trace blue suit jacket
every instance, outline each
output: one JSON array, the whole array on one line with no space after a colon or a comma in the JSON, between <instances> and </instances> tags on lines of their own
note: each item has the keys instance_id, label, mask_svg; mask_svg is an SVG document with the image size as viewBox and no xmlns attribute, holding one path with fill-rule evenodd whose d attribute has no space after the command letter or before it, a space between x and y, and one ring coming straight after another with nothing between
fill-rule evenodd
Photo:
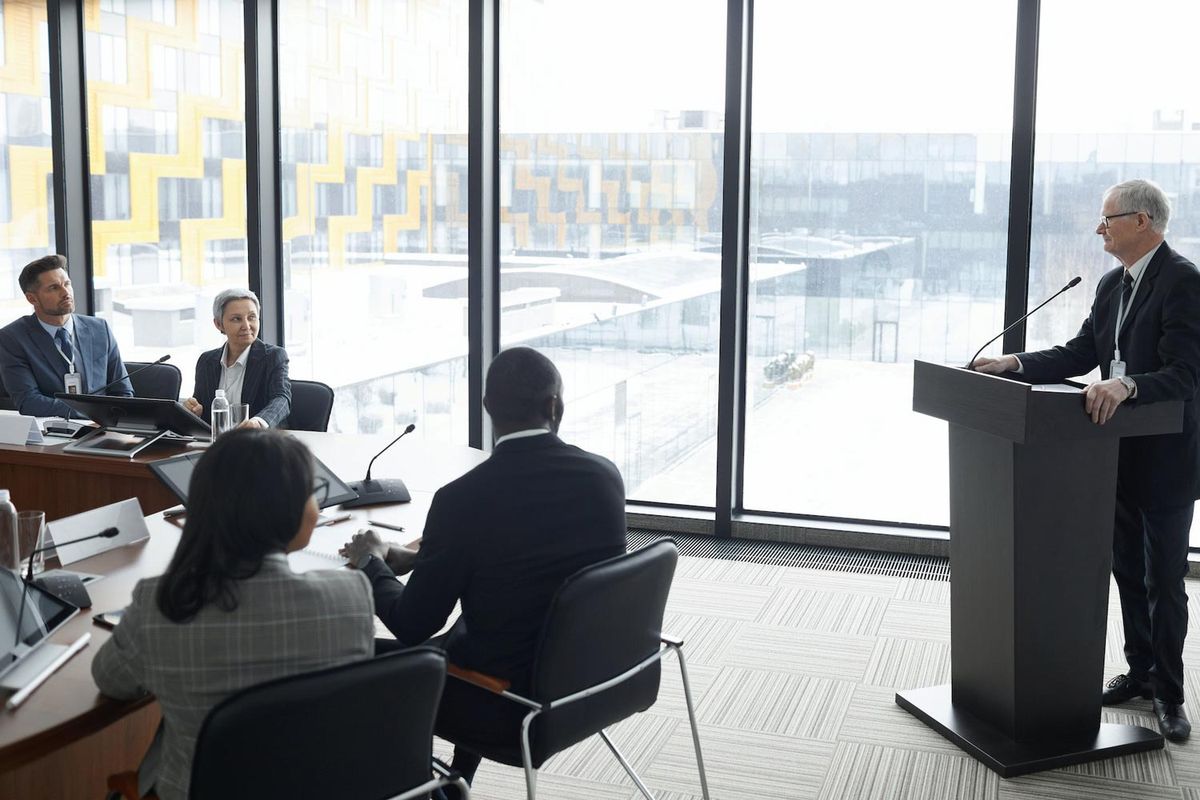
<instances>
[{"instance_id":1,"label":"blue suit jacket","mask_svg":"<svg viewBox=\"0 0 1200 800\"><path fill-rule=\"evenodd\" d=\"M0 373L4 386L21 414L36 416L80 417L67 404L53 397L55 393L64 391L64 376L67 371L66 363L56 348L52 338L42 327L33 313L14 321L0 330ZM116 342L106 321L100 318L75 315L74 320L79 351L76 355L76 367L82 376L85 393L92 393L127 374ZM108 390L109 395L133 396L132 384L126 378Z\"/></svg>"},{"instance_id":2,"label":"blue suit jacket","mask_svg":"<svg viewBox=\"0 0 1200 800\"><path fill-rule=\"evenodd\" d=\"M247 362L240 401L248 404L251 417L258 416L271 427L283 426L291 414L291 385L289 377L289 358L284 348L255 340L251 346ZM222 347L201 354L197 360L193 396L203 408L200 416L207 421L216 389L220 386Z\"/></svg>"}]
</instances>

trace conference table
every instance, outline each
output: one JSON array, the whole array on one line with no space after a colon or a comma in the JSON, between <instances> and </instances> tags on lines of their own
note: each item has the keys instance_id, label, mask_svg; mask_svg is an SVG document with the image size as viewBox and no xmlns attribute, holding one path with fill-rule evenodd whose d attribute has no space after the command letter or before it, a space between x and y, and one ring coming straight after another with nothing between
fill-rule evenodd
<instances>
[{"instance_id":1,"label":"conference table","mask_svg":"<svg viewBox=\"0 0 1200 800\"><path fill-rule=\"evenodd\" d=\"M93 613L121 608L128 604L137 580L163 572L178 542L182 521L164 519L159 512L177 503L174 497L161 486L146 464L184 451L180 445L167 445L134 460L65 454L55 446L0 446L0 488L8 483L18 508L45 508L49 520L137 496L146 515L149 538L69 565L72 570L104 576L86 586L93 601L49 639L66 645L90 631L91 641L14 711L0 711L0 798L52 798L103 797L107 775L136 768L151 740L160 718L157 704L149 697L134 701L116 701L100 696L89 673L93 656L111 634L92 622ZM350 520L316 528L309 550L289 556L295 570L342 567L328 556L370 519L405 527L404 532L380 531L384 538L407 542L421 535L431 498L437 489L486 459L486 454L476 449L405 439L375 462L375 477L401 477L412 494L412 503L355 509ZM387 436L294 432L314 454L346 482L361 477L370 458L390 440Z\"/></svg>"}]
</instances>

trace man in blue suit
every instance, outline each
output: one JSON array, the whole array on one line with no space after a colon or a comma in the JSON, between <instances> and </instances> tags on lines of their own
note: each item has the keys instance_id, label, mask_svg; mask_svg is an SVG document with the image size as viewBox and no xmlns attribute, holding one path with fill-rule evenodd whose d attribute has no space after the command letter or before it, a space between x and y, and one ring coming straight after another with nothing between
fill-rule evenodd
<instances>
[{"instance_id":1,"label":"man in blue suit","mask_svg":"<svg viewBox=\"0 0 1200 800\"><path fill-rule=\"evenodd\" d=\"M5 387L21 414L43 417L56 416L64 417L79 416L64 402L53 397L56 392L72 391L84 394L96 392L111 382L125 378L108 390L111 395L132 396L133 392L115 340L106 321L99 318L76 315L71 281L67 273L65 256L54 254L37 259L24 267L18 279L19 285L35 312L29 316L20 318L0 330L0 373Z\"/></svg>"}]
</instances>

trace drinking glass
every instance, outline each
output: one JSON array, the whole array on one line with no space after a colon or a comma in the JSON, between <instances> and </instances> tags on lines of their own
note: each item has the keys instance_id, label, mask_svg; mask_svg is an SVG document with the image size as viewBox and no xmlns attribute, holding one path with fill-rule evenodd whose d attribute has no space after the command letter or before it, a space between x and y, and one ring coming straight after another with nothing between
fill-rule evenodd
<instances>
[{"instance_id":1,"label":"drinking glass","mask_svg":"<svg viewBox=\"0 0 1200 800\"><path fill-rule=\"evenodd\" d=\"M31 553L44 546L45 518L45 512L38 510L28 510L18 512L18 536L22 570ZM45 553L36 553L33 557L33 573L37 574L44 571Z\"/></svg>"},{"instance_id":2,"label":"drinking glass","mask_svg":"<svg viewBox=\"0 0 1200 800\"><path fill-rule=\"evenodd\" d=\"M250 418L249 411L249 405L246 403L239 403L230 405L230 429L236 429L245 421Z\"/></svg>"}]
</instances>

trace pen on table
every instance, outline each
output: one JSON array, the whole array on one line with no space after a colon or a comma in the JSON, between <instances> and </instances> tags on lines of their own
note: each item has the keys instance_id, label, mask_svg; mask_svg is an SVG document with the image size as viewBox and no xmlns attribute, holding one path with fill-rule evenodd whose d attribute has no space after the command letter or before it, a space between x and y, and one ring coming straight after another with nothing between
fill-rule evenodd
<instances>
[{"instance_id":1,"label":"pen on table","mask_svg":"<svg viewBox=\"0 0 1200 800\"><path fill-rule=\"evenodd\" d=\"M406 529L402 526L390 523L368 519L368 525L382 528L390 530L403 532Z\"/></svg>"},{"instance_id":2,"label":"pen on table","mask_svg":"<svg viewBox=\"0 0 1200 800\"><path fill-rule=\"evenodd\" d=\"M328 517L322 517L316 524L317 527L331 525L346 521L352 518L352 514L349 512L339 514Z\"/></svg>"},{"instance_id":3,"label":"pen on table","mask_svg":"<svg viewBox=\"0 0 1200 800\"><path fill-rule=\"evenodd\" d=\"M6 709L11 710L16 708L51 675L55 672L68 660L87 645L91 637L90 632L86 632L76 639L71 645L32 680L10 697L6 703Z\"/></svg>"}]
</instances>

